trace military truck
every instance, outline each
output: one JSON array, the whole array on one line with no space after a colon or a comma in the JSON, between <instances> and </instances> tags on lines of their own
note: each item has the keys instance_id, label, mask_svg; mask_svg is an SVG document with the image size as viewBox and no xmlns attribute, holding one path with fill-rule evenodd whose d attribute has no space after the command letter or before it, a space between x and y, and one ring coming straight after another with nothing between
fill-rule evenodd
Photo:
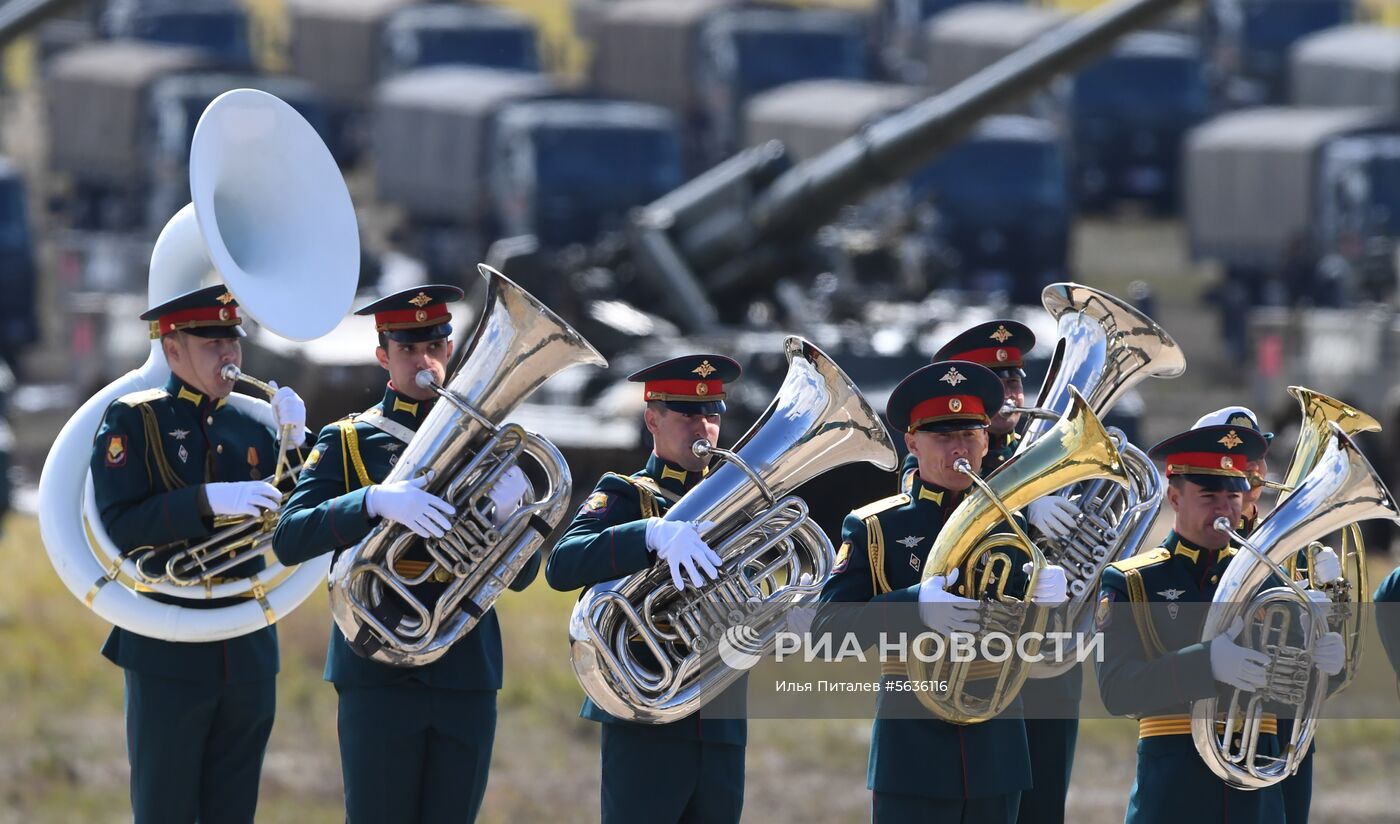
<instances>
[{"instance_id":1,"label":"military truck","mask_svg":"<svg viewBox=\"0 0 1400 824\"><path fill-rule=\"evenodd\" d=\"M1019 305L1036 305L1045 285L1068 279L1069 243L1073 212L1066 153L1053 123L1014 114L986 118L968 137L913 176L910 185L914 207L924 206L933 212L922 220L922 230L934 240L935 257L945 269L933 282L983 294L1003 293Z\"/></svg>"},{"instance_id":2,"label":"military truck","mask_svg":"<svg viewBox=\"0 0 1400 824\"><path fill-rule=\"evenodd\" d=\"M243 4L235 0L107 0L106 4L96 4L98 29L102 36L113 39L129 39L195 48L205 52L220 63L231 68L249 68L252 63L248 16Z\"/></svg>"},{"instance_id":3,"label":"military truck","mask_svg":"<svg viewBox=\"0 0 1400 824\"><path fill-rule=\"evenodd\" d=\"M701 89L704 128L700 136L706 161L712 163L732 154L740 147L742 136L742 105L755 94L796 81L821 78L867 79L872 76L868 23L862 15L836 10L797 10L768 8L725 10L712 15L703 28L696 80Z\"/></svg>"},{"instance_id":4,"label":"military truck","mask_svg":"<svg viewBox=\"0 0 1400 824\"><path fill-rule=\"evenodd\" d=\"M15 371L20 371L19 357L26 347L38 340L38 325L36 313L36 270L32 236L29 229L25 187L16 167L0 155L0 293L6 296L0 304L0 359Z\"/></svg>"},{"instance_id":5,"label":"military truck","mask_svg":"<svg viewBox=\"0 0 1400 824\"><path fill-rule=\"evenodd\" d=\"M879 64L887 77L909 83L921 84L926 82L926 62L923 31L927 20L947 10L975 0L878 0L875 25Z\"/></svg>"},{"instance_id":6,"label":"military truck","mask_svg":"<svg viewBox=\"0 0 1400 824\"><path fill-rule=\"evenodd\" d=\"M1372 107L1400 117L1400 29L1369 25L1354 25L1328 29L1300 39L1294 47L1290 57L1290 97L1293 105L1320 107Z\"/></svg>"},{"instance_id":7,"label":"military truck","mask_svg":"<svg viewBox=\"0 0 1400 824\"><path fill-rule=\"evenodd\" d=\"M1210 95L1204 66L1194 39L1182 35L1152 32L1129 35L1108 57L1071 76L1061 85L1058 112L1071 139L1072 179L1078 208L1099 211L1125 199L1145 201L1159 214L1175 213L1178 197L1179 160L1183 135L1210 114Z\"/></svg>"},{"instance_id":8,"label":"military truck","mask_svg":"<svg viewBox=\"0 0 1400 824\"><path fill-rule=\"evenodd\" d=\"M1188 136L1185 160L1185 202L1191 252L1195 258L1219 261L1239 295L1234 317L1259 304L1338 306L1393 298L1396 283L1395 238L1400 235L1400 120L1379 110L1266 107L1224 114L1198 127Z\"/></svg>"},{"instance_id":9,"label":"military truck","mask_svg":"<svg viewBox=\"0 0 1400 824\"><path fill-rule=\"evenodd\" d=\"M1217 107L1233 107L1283 104L1287 102L1289 85L1289 51L1298 40L1310 34L1351 22L1353 15L1353 0L1207 0L1200 15L1201 36L1203 52L1211 68L1211 82Z\"/></svg>"},{"instance_id":10,"label":"military truck","mask_svg":"<svg viewBox=\"0 0 1400 824\"><path fill-rule=\"evenodd\" d=\"M539 71L540 63L535 28L524 17L504 9L441 4L407 6L393 11L385 24L380 62L382 76L388 76L412 69L440 65L470 65L510 70Z\"/></svg>"},{"instance_id":11,"label":"military truck","mask_svg":"<svg viewBox=\"0 0 1400 824\"><path fill-rule=\"evenodd\" d=\"M157 80L181 72L197 70L210 66L209 57L194 49L134 41L101 41L70 49L54 59L46 86L49 167L52 183L49 199L57 208L57 224L80 230L139 231L149 228L147 205L152 183L149 160L155 124L150 117L150 89Z\"/></svg>"},{"instance_id":12,"label":"military truck","mask_svg":"<svg viewBox=\"0 0 1400 824\"><path fill-rule=\"evenodd\" d=\"M374 109L371 154L380 199L402 212L394 243L423 262L434 276L476 284L475 263L483 258L488 243L504 234L532 234L543 248L554 249L590 240L603 231L619 229L628 210L658 197L683 182L681 137L675 116L660 107L640 103L564 96L546 75L459 67L439 67L411 71L386 81L378 90Z\"/></svg>"},{"instance_id":13,"label":"military truck","mask_svg":"<svg viewBox=\"0 0 1400 824\"><path fill-rule=\"evenodd\" d=\"M934 92L947 90L1028 44L1067 20L1064 15L1048 8L1001 2L979 2L956 6L931 18L924 28L925 85Z\"/></svg>"}]
</instances>

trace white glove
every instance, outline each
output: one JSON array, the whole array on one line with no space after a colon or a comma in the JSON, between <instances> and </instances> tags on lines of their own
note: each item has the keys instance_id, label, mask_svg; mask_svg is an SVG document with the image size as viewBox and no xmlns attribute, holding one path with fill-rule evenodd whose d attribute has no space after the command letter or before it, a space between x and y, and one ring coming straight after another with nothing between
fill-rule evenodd
<instances>
[{"instance_id":1,"label":"white glove","mask_svg":"<svg viewBox=\"0 0 1400 824\"><path fill-rule=\"evenodd\" d=\"M487 494L494 504L494 509L491 519L494 526L499 527L507 521L520 507L529 486L525 473L517 466L511 466L490 489Z\"/></svg>"},{"instance_id":2,"label":"white glove","mask_svg":"<svg viewBox=\"0 0 1400 824\"><path fill-rule=\"evenodd\" d=\"M414 478L370 487L366 495L366 507L370 517L379 517L404 525L420 537L427 538L441 538L451 527L450 519L456 514L454 508L438 496L425 492L423 487L430 481L430 475L426 474Z\"/></svg>"},{"instance_id":3,"label":"white glove","mask_svg":"<svg viewBox=\"0 0 1400 824\"><path fill-rule=\"evenodd\" d=\"M1237 617L1228 630L1212 640L1209 647L1212 677L1218 681L1239 689L1252 692L1264 686L1267 681L1266 667L1269 659L1265 654L1233 643L1243 629L1243 620Z\"/></svg>"},{"instance_id":4,"label":"white glove","mask_svg":"<svg viewBox=\"0 0 1400 824\"><path fill-rule=\"evenodd\" d=\"M1077 517L1082 513L1076 504L1061 496L1052 495L1036 499L1026 506L1023 511L1030 525L1046 536L1056 540L1064 540L1074 531Z\"/></svg>"},{"instance_id":5,"label":"white glove","mask_svg":"<svg viewBox=\"0 0 1400 824\"><path fill-rule=\"evenodd\" d=\"M1030 601L1038 605L1047 606L1057 606L1063 603L1068 599L1067 578L1064 568L1057 565L1047 565L1037 578L1035 588L1030 594ZM1023 573L1029 576L1033 567L1032 563L1028 562L1023 565Z\"/></svg>"},{"instance_id":6,"label":"white glove","mask_svg":"<svg viewBox=\"0 0 1400 824\"><path fill-rule=\"evenodd\" d=\"M1326 592L1318 590L1308 589L1305 591L1309 599L1315 606L1314 611L1318 617L1324 621L1328 618L1333 602Z\"/></svg>"},{"instance_id":7,"label":"white glove","mask_svg":"<svg viewBox=\"0 0 1400 824\"><path fill-rule=\"evenodd\" d=\"M805 635L809 630L816 616L817 608L815 598L798 605L790 605L785 614L785 631L799 635ZM812 583L812 577L810 573L802 573L798 581L798 587L810 587Z\"/></svg>"},{"instance_id":8,"label":"white glove","mask_svg":"<svg viewBox=\"0 0 1400 824\"><path fill-rule=\"evenodd\" d=\"M1341 672L1345 663L1345 646L1342 636L1336 632L1328 632L1321 637L1313 650L1314 664L1318 670L1329 676L1334 676Z\"/></svg>"},{"instance_id":9,"label":"white glove","mask_svg":"<svg viewBox=\"0 0 1400 824\"><path fill-rule=\"evenodd\" d=\"M295 448L300 448L306 441L306 409L303 400L289 387L279 387L270 400L274 419L279 432L284 425L292 426L290 445ZM269 384L275 387L276 382Z\"/></svg>"},{"instance_id":10,"label":"white glove","mask_svg":"<svg viewBox=\"0 0 1400 824\"><path fill-rule=\"evenodd\" d=\"M697 588L707 581L715 579L723 560L699 536L699 530L714 526L709 523L696 524L682 521L668 521L655 517L647 520L646 535L647 548L656 553L658 558L668 563L673 581L678 591L685 590L684 572Z\"/></svg>"},{"instance_id":11,"label":"white glove","mask_svg":"<svg viewBox=\"0 0 1400 824\"><path fill-rule=\"evenodd\" d=\"M1338 555L1331 547L1323 547L1313 555L1312 562L1314 566L1310 576L1313 581L1319 584L1335 581L1342 576L1341 564Z\"/></svg>"},{"instance_id":12,"label":"white glove","mask_svg":"<svg viewBox=\"0 0 1400 824\"><path fill-rule=\"evenodd\" d=\"M205 484L203 492L210 510L215 516L257 516L259 509L274 511L280 509L281 493L276 487L269 483L261 481L243 481L241 482L221 482Z\"/></svg>"},{"instance_id":13,"label":"white glove","mask_svg":"<svg viewBox=\"0 0 1400 824\"><path fill-rule=\"evenodd\" d=\"M922 582L919 591L920 616L927 627L945 636L956 632L975 633L979 627L978 616L979 602L947 591L958 579L961 570L955 568L947 577L935 575Z\"/></svg>"}]
</instances>

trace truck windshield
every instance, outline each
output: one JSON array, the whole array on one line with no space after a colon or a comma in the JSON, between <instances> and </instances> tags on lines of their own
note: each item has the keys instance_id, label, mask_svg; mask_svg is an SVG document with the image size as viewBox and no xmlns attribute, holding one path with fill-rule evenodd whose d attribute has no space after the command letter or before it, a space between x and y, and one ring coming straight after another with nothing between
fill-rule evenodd
<instances>
[{"instance_id":1,"label":"truck windshield","mask_svg":"<svg viewBox=\"0 0 1400 824\"><path fill-rule=\"evenodd\" d=\"M1207 87L1199 64L1196 60L1168 57L1133 57L1105 60L1081 72L1073 81L1073 107L1076 113L1091 115L1103 113L1136 112L1144 113L1161 112L1204 111L1207 106Z\"/></svg>"},{"instance_id":2,"label":"truck windshield","mask_svg":"<svg viewBox=\"0 0 1400 824\"><path fill-rule=\"evenodd\" d=\"M28 243L27 221L25 211L23 191L16 181L12 180L0 180L0 247L8 255L27 249Z\"/></svg>"},{"instance_id":3,"label":"truck windshield","mask_svg":"<svg viewBox=\"0 0 1400 824\"><path fill-rule=\"evenodd\" d=\"M138 39L199 48L240 65L250 62L250 53L246 17L239 11L216 13L165 13L138 16L132 20L130 35Z\"/></svg>"},{"instance_id":4,"label":"truck windshield","mask_svg":"<svg viewBox=\"0 0 1400 824\"><path fill-rule=\"evenodd\" d=\"M828 78L865 79L868 73L862 37L854 33L820 32L741 32L735 32L735 45L738 61L737 85L742 98L777 86L803 79Z\"/></svg>"},{"instance_id":5,"label":"truck windshield","mask_svg":"<svg viewBox=\"0 0 1400 824\"><path fill-rule=\"evenodd\" d=\"M969 209L1005 210L1019 206L1062 208L1066 201L1066 174L1061 153L1054 144L1031 141L993 140L973 140L959 146L917 174L911 181L912 194L918 199L932 198L938 202Z\"/></svg>"},{"instance_id":6,"label":"truck windshield","mask_svg":"<svg viewBox=\"0 0 1400 824\"><path fill-rule=\"evenodd\" d=\"M465 64L498 68L537 71L539 67L533 34L527 30L496 30L425 30L416 32L416 53L404 61L403 68L420 67L447 64Z\"/></svg>"}]
</instances>

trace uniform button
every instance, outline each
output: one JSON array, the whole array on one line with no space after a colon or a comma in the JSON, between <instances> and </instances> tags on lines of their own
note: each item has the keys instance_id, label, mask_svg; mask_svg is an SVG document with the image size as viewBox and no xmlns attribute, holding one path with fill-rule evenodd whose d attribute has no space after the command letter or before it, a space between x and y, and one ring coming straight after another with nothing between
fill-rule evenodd
<instances>
[{"instance_id":1,"label":"uniform button","mask_svg":"<svg viewBox=\"0 0 1400 824\"><path fill-rule=\"evenodd\" d=\"M214 423L212 416L208 416L206 419L206 424L211 425Z\"/></svg>"},{"instance_id":2,"label":"uniform button","mask_svg":"<svg viewBox=\"0 0 1400 824\"><path fill-rule=\"evenodd\" d=\"M224 450L222 444L218 444L216 448L216 452L219 454L222 454Z\"/></svg>"},{"instance_id":3,"label":"uniform button","mask_svg":"<svg viewBox=\"0 0 1400 824\"><path fill-rule=\"evenodd\" d=\"M1211 583L1217 583L1219 579L1219 578L1218 574L1217 576L1212 576L1211 579Z\"/></svg>"}]
</instances>

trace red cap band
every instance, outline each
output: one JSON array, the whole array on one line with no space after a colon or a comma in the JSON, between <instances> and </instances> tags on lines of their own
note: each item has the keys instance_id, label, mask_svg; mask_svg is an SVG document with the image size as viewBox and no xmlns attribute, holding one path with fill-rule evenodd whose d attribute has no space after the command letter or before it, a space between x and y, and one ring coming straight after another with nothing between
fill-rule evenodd
<instances>
[{"instance_id":1,"label":"red cap band","mask_svg":"<svg viewBox=\"0 0 1400 824\"><path fill-rule=\"evenodd\" d=\"M1006 368L1013 367L1020 368L1023 364L1023 352L1017 347L987 347L972 350L948 357L947 360L964 360L984 365L990 368Z\"/></svg>"},{"instance_id":2,"label":"red cap band","mask_svg":"<svg viewBox=\"0 0 1400 824\"><path fill-rule=\"evenodd\" d=\"M710 380L670 379L664 380L648 381L644 383L644 400L690 400L699 401L724 399L723 381Z\"/></svg>"},{"instance_id":3,"label":"red cap band","mask_svg":"<svg viewBox=\"0 0 1400 824\"><path fill-rule=\"evenodd\" d=\"M182 329L216 325L231 326L241 323L236 305L215 307L200 307L183 310L160 316L158 320L159 334L163 336Z\"/></svg>"},{"instance_id":4,"label":"red cap band","mask_svg":"<svg viewBox=\"0 0 1400 824\"><path fill-rule=\"evenodd\" d=\"M1187 452L1168 455L1166 461L1166 474L1170 476L1178 474L1190 474L1194 471L1199 471L1203 474L1225 475L1245 477L1249 459L1245 456L1211 452Z\"/></svg>"},{"instance_id":5,"label":"red cap band","mask_svg":"<svg viewBox=\"0 0 1400 824\"><path fill-rule=\"evenodd\" d=\"M376 330L381 332L435 325L450 319L447 303L433 305L416 309L394 310L375 313Z\"/></svg>"},{"instance_id":6,"label":"red cap band","mask_svg":"<svg viewBox=\"0 0 1400 824\"><path fill-rule=\"evenodd\" d=\"M948 396L931 398L918 404L911 410L909 428L911 432L923 424L943 419L957 418L962 419L988 419L981 399L973 394L965 396Z\"/></svg>"}]
</instances>

